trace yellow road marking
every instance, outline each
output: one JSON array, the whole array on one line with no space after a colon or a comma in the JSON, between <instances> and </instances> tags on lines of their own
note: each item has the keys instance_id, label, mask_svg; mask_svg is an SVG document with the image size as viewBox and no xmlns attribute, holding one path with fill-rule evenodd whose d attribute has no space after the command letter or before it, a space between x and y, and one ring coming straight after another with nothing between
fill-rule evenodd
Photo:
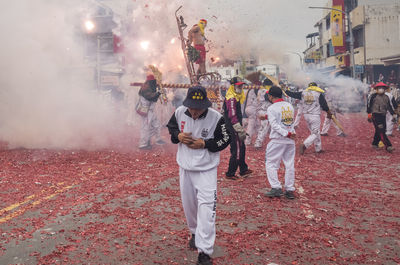
<instances>
[{"instance_id":1,"label":"yellow road marking","mask_svg":"<svg viewBox=\"0 0 400 265\"><path fill-rule=\"evenodd\" d=\"M32 202L31 204L28 204L24 207L14 212L9 214L4 217L0 218L0 224L8 221L22 214L28 209L40 204L41 203L46 200L48 200L52 198L58 194L63 192L73 187L76 184L71 184L73 185L66 186L57 190L53 193L45 197ZM36 195L32 195L28 197L27 198L27 199L22 202L14 204L5 208L0 211L0 215L7 211L14 209L32 200L35 196ZM58 183L58 185L61 185L65 182L60 182L62 183ZM43 189L42 192L43 194Z\"/></svg>"},{"instance_id":2,"label":"yellow road marking","mask_svg":"<svg viewBox=\"0 0 400 265\"><path fill-rule=\"evenodd\" d=\"M11 205L7 207L0 210L0 215L1 215L5 212L10 211L28 202L36 196L34 195L30 195L32 196L28 196L24 201L17 203Z\"/></svg>"},{"instance_id":3,"label":"yellow road marking","mask_svg":"<svg viewBox=\"0 0 400 265\"><path fill-rule=\"evenodd\" d=\"M17 203L11 205L0 210L0 216L5 213L5 212L10 211L28 202L37 196L33 194L33 195L28 196L24 201ZM64 182L60 182L56 184L59 186L64 184ZM47 191L44 189L39 193L44 193ZM53 185L48 188L50 189L56 187Z\"/></svg>"}]
</instances>

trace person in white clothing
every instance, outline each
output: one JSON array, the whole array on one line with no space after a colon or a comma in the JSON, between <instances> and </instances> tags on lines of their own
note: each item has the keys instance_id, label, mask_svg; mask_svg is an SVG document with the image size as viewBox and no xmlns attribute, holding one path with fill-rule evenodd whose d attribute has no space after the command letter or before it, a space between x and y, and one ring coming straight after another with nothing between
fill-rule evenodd
<instances>
[{"instance_id":1,"label":"person in white clothing","mask_svg":"<svg viewBox=\"0 0 400 265\"><path fill-rule=\"evenodd\" d=\"M325 88L325 98L328 104L328 106L332 114L335 115L339 112L339 108L338 108L336 99L334 93L333 89L329 88ZM332 121L334 120L327 118L328 114L326 113L325 112L324 119L324 120L321 132L321 136L328 136L328 132L330 128L330 125L333 124L336 130L336 135L342 137L346 137L346 134Z\"/></svg>"},{"instance_id":2,"label":"person in white clothing","mask_svg":"<svg viewBox=\"0 0 400 265\"><path fill-rule=\"evenodd\" d=\"M148 74L146 78L146 82L142 86L139 91L139 100L136 107L136 111L140 116L142 121L142 125L140 133L139 149L152 149L151 138L154 136L156 139L155 143L159 145L165 144L161 137L161 125L155 111L155 107L160 94L159 88L156 80L153 74Z\"/></svg>"},{"instance_id":3,"label":"person in white clothing","mask_svg":"<svg viewBox=\"0 0 400 265\"><path fill-rule=\"evenodd\" d=\"M297 106L297 112L295 118L294 124L293 124L295 128L297 128L300 122L301 118L303 114L303 106L301 102L302 101L298 101Z\"/></svg>"},{"instance_id":4,"label":"person in white clothing","mask_svg":"<svg viewBox=\"0 0 400 265\"><path fill-rule=\"evenodd\" d=\"M315 143L315 151L319 153L323 152L322 147L320 131L321 120L320 117L321 108L327 112L327 118L332 118L332 115L329 109L328 105L324 96L324 92L321 88L317 87L316 83L312 82L305 91L299 92L292 92L288 90L285 92L289 96L301 100L301 104L303 105L303 114L306 121L311 134L306 139L300 146L300 154L304 154L305 150Z\"/></svg>"},{"instance_id":5,"label":"person in white clothing","mask_svg":"<svg viewBox=\"0 0 400 265\"><path fill-rule=\"evenodd\" d=\"M395 116L397 111L398 105L394 96L393 95L392 91L390 86L386 86L385 89L385 94L389 97L391 106L394 111L395 111L395 115L394 115L393 115L389 112L386 113L386 135L391 136L393 136L393 129L396 123L396 119Z\"/></svg>"},{"instance_id":6,"label":"person in white clothing","mask_svg":"<svg viewBox=\"0 0 400 265\"><path fill-rule=\"evenodd\" d=\"M269 101L268 96L268 92L272 85L273 85L272 81L267 78L263 80L263 85L265 89L262 89L259 94L259 104L257 112L257 116L265 116L269 107L272 103ZM257 150L261 148L270 128L269 123L267 119L263 120L260 120L260 127L258 130L257 137L254 146Z\"/></svg>"},{"instance_id":7,"label":"person in white clothing","mask_svg":"<svg viewBox=\"0 0 400 265\"><path fill-rule=\"evenodd\" d=\"M257 117L257 111L259 103L258 100L258 95L261 91L260 87L259 88L251 89L247 92L245 103L245 112L247 119L247 124L246 131L248 135L245 141L245 145L251 145L253 135L255 135L259 126L259 121Z\"/></svg>"},{"instance_id":8,"label":"person in white clothing","mask_svg":"<svg viewBox=\"0 0 400 265\"><path fill-rule=\"evenodd\" d=\"M296 136L293 124L294 122L294 109L292 105L282 99L282 90L276 86L272 86L269 90L268 97L272 104L268 109L266 117L260 116L260 119L268 119L271 127L270 137L270 141L267 146L266 153L266 170L268 181L271 186L271 190L264 195L268 197L280 197L283 195L282 186L278 178L278 169L279 171L281 161L283 161L285 168L285 184L284 182L285 191L284 195L289 199L295 199L294 193L295 171L294 167L295 149L295 136Z\"/></svg>"},{"instance_id":9,"label":"person in white clothing","mask_svg":"<svg viewBox=\"0 0 400 265\"><path fill-rule=\"evenodd\" d=\"M220 160L220 152L229 145L231 138L223 117L220 113L210 107L211 103L207 97L206 89L200 86L190 87L182 106L177 108L169 121L167 126L170 134L172 143L178 144L177 161L179 168L181 197L184 211L189 229L192 235L188 245L192 249L197 249L199 253L197 264L212 264L212 256L216 233L215 225L216 213L217 187L217 170Z\"/></svg>"}]
</instances>

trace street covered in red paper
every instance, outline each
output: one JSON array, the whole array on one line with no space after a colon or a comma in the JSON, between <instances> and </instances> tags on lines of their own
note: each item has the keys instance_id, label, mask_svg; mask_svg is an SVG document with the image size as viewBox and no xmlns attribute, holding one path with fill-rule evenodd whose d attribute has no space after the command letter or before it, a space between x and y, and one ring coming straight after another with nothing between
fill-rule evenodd
<instances>
[{"instance_id":1,"label":"street covered in red paper","mask_svg":"<svg viewBox=\"0 0 400 265\"><path fill-rule=\"evenodd\" d=\"M377 264L400 265L400 0L310 0L304 1L282 0L208 0L194 1L172 0L70 0L66 1L20 0L0 2L0 30L2 37L0 59L0 264L129 264L142 265L163 264L230 265Z\"/></svg>"},{"instance_id":2,"label":"street covered in red paper","mask_svg":"<svg viewBox=\"0 0 400 265\"><path fill-rule=\"evenodd\" d=\"M126 148L135 140L132 133L113 140L119 143L119 148L94 151L30 149L7 149L3 146L0 153L1 166L0 223L0 258L3 264L185 264L196 262L197 252L188 250L187 244L189 236L180 200L178 169L175 159L176 145L168 144L149 151ZM349 136L344 138L333 136L323 137L323 147L326 153L316 154L310 149L302 156L296 154L296 200L266 198L262 194L268 189L265 170L265 143L262 151L248 147L247 161L254 174L247 179L227 180L223 176L227 166L229 150L222 152L218 175L217 233L214 264L396 264L400 262L399 215L399 152L389 153L382 149L374 151L370 145L373 129L371 124L367 122L365 114L355 113L340 116ZM303 120L298 131L298 142L309 134ZM399 146L399 131L391 140L394 146Z\"/></svg>"}]
</instances>

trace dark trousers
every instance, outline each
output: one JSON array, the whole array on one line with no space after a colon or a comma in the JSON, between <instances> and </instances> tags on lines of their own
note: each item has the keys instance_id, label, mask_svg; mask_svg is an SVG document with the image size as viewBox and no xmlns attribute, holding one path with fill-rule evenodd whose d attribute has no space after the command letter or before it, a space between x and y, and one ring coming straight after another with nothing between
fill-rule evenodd
<instances>
[{"instance_id":1,"label":"dark trousers","mask_svg":"<svg viewBox=\"0 0 400 265\"><path fill-rule=\"evenodd\" d=\"M386 115L383 114L373 113L372 116L373 123L375 128L375 132L374 137L372 144L377 146L379 144L379 140L383 142L386 148L392 145L386 134Z\"/></svg>"},{"instance_id":2,"label":"dark trousers","mask_svg":"<svg viewBox=\"0 0 400 265\"><path fill-rule=\"evenodd\" d=\"M245 162L245 155L246 147L244 143L244 141L240 141L236 132L232 132L232 140L230 144L230 148L231 156L229 161L229 165L228 170L226 173L227 176L234 176L236 172L238 167L241 174L246 172L248 170L248 166Z\"/></svg>"}]
</instances>

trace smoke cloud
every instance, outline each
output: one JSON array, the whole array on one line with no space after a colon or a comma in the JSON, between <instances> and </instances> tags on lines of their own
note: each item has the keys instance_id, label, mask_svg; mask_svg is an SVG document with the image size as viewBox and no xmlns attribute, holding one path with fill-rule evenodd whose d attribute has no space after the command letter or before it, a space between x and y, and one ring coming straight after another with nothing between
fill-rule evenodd
<instances>
[{"instance_id":1,"label":"smoke cloud","mask_svg":"<svg viewBox=\"0 0 400 265\"><path fill-rule=\"evenodd\" d=\"M1 4L0 31L3 34L0 65L1 65L0 80L1 93L0 100L0 139L9 143L9 147L42 148L95 148L105 146L109 136L114 133L108 128L113 128L117 121L114 110L94 89L93 78L94 74L93 69L84 64L81 43L76 42L73 25L69 23L72 15L80 5L78 1L51 2L42 0L35 1L21 0Z\"/></svg>"},{"instance_id":2,"label":"smoke cloud","mask_svg":"<svg viewBox=\"0 0 400 265\"><path fill-rule=\"evenodd\" d=\"M109 140L123 132L126 113L117 112L118 106L95 89L94 67L86 64L82 40L76 38L76 22L77 14L84 14L94 3L75 0L54 2L45 0L20 0L0 4L0 31L3 35L0 66L2 70L0 74L0 140L8 142L10 147L43 148L101 148L109 145ZM138 123L132 115L132 109L137 99L137 89L130 86L130 82L142 82L146 76L142 67L151 64L155 65L162 71L164 82L188 82L174 12L182 4L179 15L183 16L188 27L185 31L186 36L189 28L203 18L208 20L206 31L208 53L207 58L215 57L235 59L252 57L266 63L282 63L289 50L301 51L305 45L304 36L313 30L313 25L321 13L315 14L315 18L310 18L306 13L307 5L325 5L325 0L295 1L254 0L250 2L242 0L234 1L166 1L162 0L144 1L97 1L115 8L115 18L119 25L115 32L122 35L125 48L126 64L126 73L121 80L131 122Z\"/></svg>"}]
</instances>

